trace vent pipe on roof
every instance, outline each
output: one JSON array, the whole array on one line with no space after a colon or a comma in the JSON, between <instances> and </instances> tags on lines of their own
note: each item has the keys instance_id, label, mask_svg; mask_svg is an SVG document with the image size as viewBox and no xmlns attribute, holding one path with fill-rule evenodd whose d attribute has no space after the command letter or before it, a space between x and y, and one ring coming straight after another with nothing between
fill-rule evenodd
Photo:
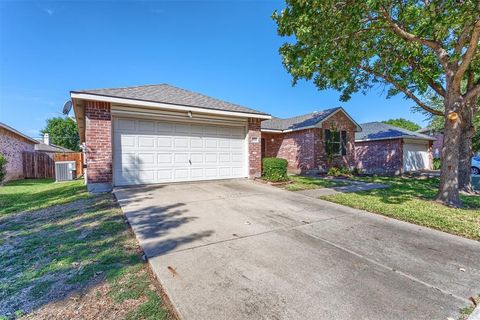
<instances>
[{"instance_id":1,"label":"vent pipe on roof","mask_svg":"<svg viewBox=\"0 0 480 320\"><path fill-rule=\"evenodd\" d=\"M43 137L43 140L44 144L49 145L50 145L50 143L49 134L47 133L45 133Z\"/></svg>"}]
</instances>

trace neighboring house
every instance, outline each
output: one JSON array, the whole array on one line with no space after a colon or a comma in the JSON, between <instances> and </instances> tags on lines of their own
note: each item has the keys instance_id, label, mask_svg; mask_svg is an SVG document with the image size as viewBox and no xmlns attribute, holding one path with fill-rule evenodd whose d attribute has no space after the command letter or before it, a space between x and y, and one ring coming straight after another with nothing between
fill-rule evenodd
<instances>
[{"instance_id":1,"label":"neighboring house","mask_svg":"<svg viewBox=\"0 0 480 320\"><path fill-rule=\"evenodd\" d=\"M431 149L434 138L426 135L382 123L378 122L361 124L362 131L355 134L356 167L367 173L384 174L400 174L406 172L421 170L427 170L432 168L432 160Z\"/></svg>"},{"instance_id":2,"label":"neighboring house","mask_svg":"<svg viewBox=\"0 0 480 320\"><path fill-rule=\"evenodd\" d=\"M39 141L39 143L35 145L35 151L47 153L53 160L54 153L71 153L75 151L53 144L50 143L49 133L45 133L43 139L43 141Z\"/></svg>"},{"instance_id":3,"label":"neighboring house","mask_svg":"<svg viewBox=\"0 0 480 320\"><path fill-rule=\"evenodd\" d=\"M432 151L433 158L441 158L441 154L443 146L444 137L443 132L433 131L427 127L417 130L416 132L430 136L436 140L433 142Z\"/></svg>"},{"instance_id":4,"label":"neighboring house","mask_svg":"<svg viewBox=\"0 0 480 320\"><path fill-rule=\"evenodd\" d=\"M258 177L261 173L261 136L260 121L272 118L268 114L165 84L106 89L71 91L71 98L81 140L86 150L87 182L89 191L106 191L116 186L186 181L251 177Z\"/></svg>"},{"instance_id":5,"label":"neighboring house","mask_svg":"<svg viewBox=\"0 0 480 320\"><path fill-rule=\"evenodd\" d=\"M7 161L6 170L6 176L5 181L20 179L24 177L23 172L23 158L22 153L25 151L33 152L38 141L25 135L11 127L5 124L0 122L0 153L4 155Z\"/></svg>"},{"instance_id":6,"label":"neighboring house","mask_svg":"<svg viewBox=\"0 0 480 320\"><path fill-rule=\"evenodd\" d=\"M350 117L343 108L339 107L309 114L285 119L274 118L270 120L263 121L261 125L262 135L262 157L277 157L287 159L289 173L325 172L330 166L345 167L353 167L355 163L355 150L354 145L355 133L361 130L360 126Z\"/></svg>"}]
</instances>

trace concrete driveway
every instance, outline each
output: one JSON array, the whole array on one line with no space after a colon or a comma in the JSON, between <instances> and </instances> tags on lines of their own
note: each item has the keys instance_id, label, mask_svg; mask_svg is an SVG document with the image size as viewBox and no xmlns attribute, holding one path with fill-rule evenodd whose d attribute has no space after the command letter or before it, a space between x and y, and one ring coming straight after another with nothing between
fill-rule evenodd
<instances>
[{"instance_id":1,"label":"concrete driveway","mask_svg":"<svg viewBox=\"0 0 480 320\"><path fill-rule=\"evenodd\" d=\"M115 193L159 280L182 319L438 319L457 318L461 309L469 304L468 297L480 294L480 243L428 229L245 180L228 181L117 189Z\"/></svg>"}]
</instances>

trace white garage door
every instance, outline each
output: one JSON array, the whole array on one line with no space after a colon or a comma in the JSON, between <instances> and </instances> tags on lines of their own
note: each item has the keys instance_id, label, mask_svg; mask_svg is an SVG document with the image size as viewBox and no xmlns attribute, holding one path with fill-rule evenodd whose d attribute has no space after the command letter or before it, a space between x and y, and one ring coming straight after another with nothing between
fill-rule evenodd
<instances>
[{"instance_id":1,"label":"white garage door","mask_svg":"<svg viewBox=\"0 0 480 320\"><path fill-rule=\"evenodd\" d=\"M127 118L114 118L113 167L115 185L125 185L220 179L246 177L245 134L245 126L223 126L178 122L169 122Z\"/></svg>"},{"instance_id":2,"label":"white garage door","mask_svg":"<svg viewBox=\"0 0 480 320\"><path fill-rule=\"evenodd\" d=\"M430 169L430 165L428 153L428 144L424 143L405 143L403 146L403 162L404 160L403 166L405 172L421 170Z\"/></svg>"}]
</instances>

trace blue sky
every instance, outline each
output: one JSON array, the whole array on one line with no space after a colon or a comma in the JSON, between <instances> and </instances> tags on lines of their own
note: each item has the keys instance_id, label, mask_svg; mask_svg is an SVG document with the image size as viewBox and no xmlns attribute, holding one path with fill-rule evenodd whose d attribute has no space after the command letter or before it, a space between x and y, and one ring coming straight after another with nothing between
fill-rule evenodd
<instances>
[{"instance_id":1,"label":"blue sky","mask_svg":"<svg viewBox=\"0 0 480 320\"><path fill-rule=\"evenodd\" d=\"M359 123L401 117L422 123L424 115L412 113L410 108L414 103L399 97L386 100L384 88L378 87L365 96L359 93L348 102L340 102L337 91L318 91L313 84L304 82L291 87L291 78L281 63L278 48L286 40L277 36L275 24L270 17L273 11L283 7L282 1L192 1L172 1L168 2L152 1L131 2L97 1L72 2L8 1L0 0L0 120L33 137L37 137L47 118L60 115L64 102L69 99L69 90L128 86L161 83L167 83L267 112L280 117L287 117L342 105Z\"/></svg>"}]
</instances>

